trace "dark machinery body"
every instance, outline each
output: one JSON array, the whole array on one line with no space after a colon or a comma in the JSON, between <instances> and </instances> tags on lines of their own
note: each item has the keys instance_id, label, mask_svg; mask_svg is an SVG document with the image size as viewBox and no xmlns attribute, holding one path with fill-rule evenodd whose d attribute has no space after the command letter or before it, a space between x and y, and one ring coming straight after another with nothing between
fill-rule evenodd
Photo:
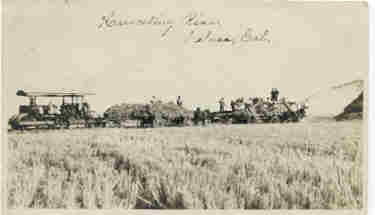
<instances>
[{"instance_id":1,"label":"dark machinery body","mask_svg":"<svg viewBox=\"0 0 375 215\"><path fill-rule=\"evenodd\" d=\"M295 104L297 103L282 101L277 102L272 102L266 104L262 103L247 107L242 109L227 111L212 112L209 116L209 120L213 123L223 123L236 124L259 123L275 123L294 122L298 122L303 119L306 115L306 106Z\"/></svg>"},{"instance_id":2,"label":"dark machinery body","mask_svg":"<svg viewBox=\"0 0 375 215\"><path fill-rule=\"evenodd\" d=\"M35 129L51 129L62 128L85 127L106 127L107 120L97 115L94 111L90 110L88 103L83 101L84 97L88 95L92 95L94 94L74 91L46 91L40 92L19 90L17 93L18 96L28 97L30 101L30 105L19 105L19 113L13 116L9 120L9 124L11 128L16 130ZM37 105L36 100L41 97L56 98L62 98L62 103L59 108L55 104L43 105Z\"/></svg>"},{"instance_id":3,"label":"dark machinery body","mask_svg":"<svg viewBox=\"0 0 375 215\"><path fill-rule=\"evenodd\" d=\"M151 105L146 105L139 110L132 113L129 119L136 122L135 127L142 128L147 128L176 126L205 125L209 123L238 124L261 123L273 123L298 122L306 116L307 105L288 101L284 98L279 100L276 95L268 101L261 98L256 98L246 101L242 98L232 104L232 110L212 112L207 109L202 111L198 107L193 113L193 117L188 114L176 113L172 115L167 112L154 111ZM97 127L122 127L124 120L118 118L114 118L105 113L104 116L100 116L94 111L90 110L89 104L84 100L84 96L93 95L92 93L73 91L42 91L44 92L18 90L17 95L20 96L28 97L30 101L29 105L19 105L19 113L13 116L9 120L9 125L13 130L38 129L52 129L63 128L84 127L88 128ZM45 105L36 104L36 100L41 97L50 98L58 98L62 99L62 104L58 107L52 103Z\"/></svg>"}]
</instances>

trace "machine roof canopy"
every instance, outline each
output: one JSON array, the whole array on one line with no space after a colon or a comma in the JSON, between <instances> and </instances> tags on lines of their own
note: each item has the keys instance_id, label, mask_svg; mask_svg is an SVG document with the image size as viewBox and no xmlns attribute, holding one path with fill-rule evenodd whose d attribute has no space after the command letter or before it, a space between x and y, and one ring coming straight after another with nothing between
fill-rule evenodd
<instances>
[{"instance_id":1,"label":"machine roof canopy","mask_svg":"<svg viewBox=\"0 0 375 215\"><path fill-rule=\"evenodd\" d=\"M32 91L18 90L16 94L17 96L36 97L77 97L81 97L91 95L95 95L94 93L78 91L76 90L56 90L38 91Z\"/></svg>"}]
</instances>

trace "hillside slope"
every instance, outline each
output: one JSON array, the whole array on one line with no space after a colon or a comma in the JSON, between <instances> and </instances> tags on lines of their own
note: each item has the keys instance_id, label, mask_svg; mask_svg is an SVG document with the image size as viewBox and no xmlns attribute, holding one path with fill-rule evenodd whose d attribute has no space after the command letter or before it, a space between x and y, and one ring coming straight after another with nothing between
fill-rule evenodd
<instances>
[{"instance_id":1,"label":"hillside slope","mask_svg":"<svg viewBox=\"0 0 375 215\"><path fill-rule=\"evenodd\" d=\"M355 80L350 82L321 89L320 89L305 99L308 103L310 108L308 112L310 117L321 117L334 118L339 115L345 112L345 108L346 108L358 98L360 94L363 94L364 88L364 80Z\"/></svg>"},{"instance_id":2,"label":"hillside slope","mask_svg":"<svg viewBox=\"0 0 375 215\"><path fill-rule=\"evenodd\" d=\"M362 119L363 115L363 91L359 96L348 105L345 107L343 112L336 116L335 117L336 120L340 121L345 120Z\"/></svg>"}]
</instances>

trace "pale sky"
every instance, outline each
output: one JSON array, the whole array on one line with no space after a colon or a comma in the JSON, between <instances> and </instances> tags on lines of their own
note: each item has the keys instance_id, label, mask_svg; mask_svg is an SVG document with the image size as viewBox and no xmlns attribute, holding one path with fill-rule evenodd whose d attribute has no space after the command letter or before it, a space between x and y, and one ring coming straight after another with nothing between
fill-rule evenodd
<instances>
[{"instance_id":1,"label":"pale sky","mask_svg":"<svg viewBox=\"0 0 375 215\"><path fill-rule=\"evenodd\" d=\"M303 99L318 89L366 77L368 70L368 40L367 31L368 20L367 7L361 3L291 3L283 5L269 5L230 1L203 1L194 0L184 1L172 0L158 1L138 0L131 3L117 0L96 1L80 0L38 0L5 0L4 11L3 67L7 113L8 117L18 111L18 105L28 103L27 98L15 96L18 89L68 89L87 90L97 93L87 99L95 110L102 112L111 105L126 102L146 102L154 95L166 101L174 100L177 95L182 96L186 106L192 108L197 106L215 108L219 98L223 96L228 100L233 98L255 96L267 96L271 87L278 87L283 96L294 99ZM268 29L271 43L250 42L232 45L226 44L192 44L184 41L190 28L182 25L181 18L191 11L198 11L213 19L220 19L223 32L238 34L248 27L261 31ZM97 29L101 17L114 10L119 17L131 17L135 18L163 14L177 23L165 38L160 37L164 27L154 26L132 26L109 29Z\"/></svg>"}]
</instances>

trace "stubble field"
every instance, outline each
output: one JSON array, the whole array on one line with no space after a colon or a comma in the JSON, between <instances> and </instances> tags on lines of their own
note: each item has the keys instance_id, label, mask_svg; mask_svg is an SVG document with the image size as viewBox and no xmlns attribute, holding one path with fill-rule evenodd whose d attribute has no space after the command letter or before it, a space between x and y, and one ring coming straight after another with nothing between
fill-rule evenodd
<instances>
[{"instance_id":1,"label":"stubble field","mask_svg":"<svg viewBox=\"0 0 375 215\"><path fill-rule=\"evenodd\" d=\"M108 208L141 209L145 208L168 209L186 208L201 209L310 209L347 208L354 209L363 207L361 132L362 121L336 123L332 122L318 123L237 125L215 125L204 127L141 129L96 129L60 130L44 132L12 133L8 134L8 170L7 187L9 208Z\"/></svg>"}]
</instances>

